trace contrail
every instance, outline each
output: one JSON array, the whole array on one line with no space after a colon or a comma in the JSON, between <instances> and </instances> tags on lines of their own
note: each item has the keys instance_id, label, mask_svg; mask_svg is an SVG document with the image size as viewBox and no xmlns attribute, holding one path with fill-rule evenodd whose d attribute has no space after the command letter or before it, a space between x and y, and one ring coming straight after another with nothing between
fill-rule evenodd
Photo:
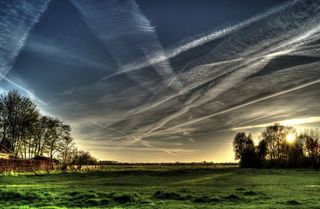
<instances>
[{"instance_id":1,"label":"contrail","mask_svg":"<svg viewBox=\"0 0 320 209\"><path fill-rule=\"evenodd\" d=\"M48 106L48 104L44 102L33 94L32 92L20 85L8 78L4 76L3 77L0 73L0 80L8 82L8 83L18 89L22 90L26 95L32 99L33 99L38 103L42 105Z\"/></svg>"},{"instance_id":2,"label":"contrail","mask_svg":"<svg viewBox=\"0 0 320 209\"><path fill-rule=\"evenodd\" d=\"M141 137L131 143L135 143L143 138L147 137L160 135L172 132L176 133L179 129L208 119L213 117L246 107L247 106L263 101L279 96L295 91L301 89L320 83L320 78L316 80L312 81L295 87L287 90L282 91L263 97L243 104L218 112L205 116L186 122L175 126L173 126L164 130L160 130L146 133L146 134L141 136Z\"/></svg>"},{"instance_id":3,"label":"contrail","mask_svg":"<svg viewBox=\"0 0 320 209\"><path fill-rule=\"evenodd\" d=\"M239 30L259 21L276 13L280 12L285 9L295 4L298 0L293 0L295 1L290 1L284 4L266 11L262 14L255 16L244 21L240 23L223 29L218 31L214 31L202 36L199 38L192 38L195 39L187 43L183 43L178 46L171 47L160 54L152 54L148 56L141 60L133 62L122 67L124 70L114 73L104 78L108 79L117 75L133 71L167 60L176 56L184 52L212 41L220 38L230 34L235 31Z\"/></svg>"},{"instance_id":4,"label":"contrail","mask_svg":"<svg viewBox=\"0 0 320 209\"><path fill-rule=\"evenodd\" d=\"M275 93L261 98L257 99L251 101L234 107L223 110L209 115L194 119L190 121L186 122L161 130L158 130L162 127L157 126L157 129L152 129L152 131L145 132L142 136L141 138L162 134L171 130L172 131L176 131L183 127L184 127L197 123L215 116L227 113L247 106L266 100L295 91L315 84L320 83L320 79L316 79L318 80L311 81L286 90ZM319 62L316 62L316 63L293 67L283 70L283 74L287 74L291 71L300 70L300 72L303 72L302 69L309 68L313 69L314 68L319 68ZM161 124L162 126L165 124ZM317 72L319 71L318 69Z\"/></svg>"},{"instance_id":5,"label":"contrail","mask_svg":"<svg viewBox=\"0 0 320 209\"><path fill-rule=\"evenodd\" d=\"M196 123L197 123L215 116L230 112L259 102L263 101L279 96L295 91L301 89L311 86L315 84L320 83L320 79L319 79L312 81L298 86L290 89L279 92L251 101L225 110L215 113L209 115L181 124L178 125L172 128L177 128L182 127Z\"/></svg>"},{"instance_id":6,"label":"contrail","mask_svg":"<svg viewBox=\"0 0 320 209\"><path fill-rule=\"evenodd\" d=\"M97 70L104 71L111 70L112 66L107 65L109 60L101 60L97 58L96 53L91 53L86 49L88 48L86 44L84 44L75 38L71 39L64 36L66 43L62 42L60 38L49 38L33 34L28 37L28 44L24 47L24 51L32 52L45 59L50 60L61 63L64 63L70 65L91 67L87 70L93 68Z\"/></svg>"},{"instance_id":7,"label":"contrail","mask_svg":"<svg viewBox=\"0 0 320 209\"><path fill-rule=\"evenodd\" d=\"M209 77L207 73L204 73L204 74L199 81L193 83L188 85L176 92L171 95L165 97L158 101L152 103L148 103L145 105L140 106L132 111L129 112L128 115L137 115L155 108L173 99L183 95L209 82L227 75L233 71L240 69L237 67L241 66L238 61L243 61L247 58L243 57L241 58L237 58L224 61L221 61L208 64L195 67L196 68L189 70L191 71L186 72L186 75L182 74L183 76L187 76L191 72L197 71L198 70L202 70L199 68L206 68L205 72L210 72L210 76ZM271 59L272 58L280 55L281 54L287 54L284 52L277 52L279 53L274 53L262 55L260 56L252 57L252 60L265 60L265 58ZM213 69L213 67L217 67L234 63L238 63L238 64L236 68L226 69L221 70L221 69L217 70ZM191 73L190 77L194 80L194 77ZM215 72L216 71L215 75L213 72Z\"/></svg>"},{"instance_id":8,"label":"contrail","mask_svg":"<svg viewBox=\"0 0 320 209\"><path fill-rule=\"evenodd\" d=\"M193 108L206 104L233 87L238 83L250 76L260 71L270 59L283 55L289 54L297 50L303 44L309 43L308 39L311 38L319 32L320 28L319 26L314 27L314 23L318 20L318 16L307 19L304 16L294 19L298 23L303 20L307 26L296 29L298 32L291 32L296 26L282 26L277 32L278 35L274 38L269 40L269 47L265 50L265 46L258 44L261 42L260 38L262 38L258 32L257 38L256 39L253 32L253 38L255 45L250 47L243 46L240 44L233 47L235 51L242 50L239 52L248 56L247 60L245 60L241 67L237 69L237 67L232 69L232 73L224 77L213 86L204 92L200 97L190 98L181 109L165 117L158 121L153 125L151 125L149 130L143 133L147 135L163 127L171 121L187 113ZM281 21L286 21L286 19L292 19L293 10L289 12ZM266 29L269 31L278 27L278 25L272 26L268 25ZM263 58L257 59L250 58L250 54L256 54L258 58L259 56ZM268 36L275 35L274 32L268 34ZM291 38L287 38L289 34L294 36ZM305 14L309 14L308 9ZM278 24L281 26L281 22ZM239 49L235 49L237 46Z\"/></svg>"},{"instance_id":9,"label":"contrail","mask_svg":"<svg viewBox=\"0 0 320 209\"><path fill-rule=\"evenodd\" d=\"M236 69L225 70L219 73L217 73L217 75L213 77L208 77L206 73L204 75L199 82L195 82L194 84L191 84L182 89L178 92L166 97L159 101L140 107L131 114L135 115L140 114L147 111L155 108L177 97L185 94L193 90L206 83L224 76L235 70L237 70L240 68L234 68ZM257 70L250 71L250 75L251 74L256 72L264 66L266 61L276 57L290 53L293 50L283 50L285 51L274 52L269 54L259 55L255 57L252 57L252 60L260 60L261 67ZM228 64L245 60L246 58L242 57L244 58L237 58L229 60L198 66L191 70L194 71L199 70L199 68L203 68L206 67L208 72L212 72L214 70L211 68L226 64ZM206 100L210 100L213 98L204 96L203 99ZM228 82L233 86L235 84L232 82ZM197 101L196 104L201 103L200 101ZM252 65L256 67L257 64ZM243 72L240 74L244 74ZM250 69L252 68L247 68Z\"/></svg>"},{"instance_id":10,"label":"contrail","mask_svg":"<svg viewBox=\"0 0 320 209\"><path fill-rule=\"evenodd\" d=\"M15 61L15 60L24 44L34 24L38 22L41 15L46 9L50 0L12 0L8 1L2 1L0 4L0 76L1 74L0 80L6 75L11 68Z\"/></svg>"},{"instance_id":11,"label":"contrail","mask_svg":"<svg viewBox=\"0 0 320 209\"><path fill-rule=\"evenodd\" d=\"M122 1L113 0L103 1L72 0L72 2L82 15L85 21L94 31L113 56L114 60L117 62L121 72L128 64L151 54L156 55L164 56L164 52L156 33L150 22L141 12L134 0ZM166 58L158 62L151 63L148 65L156 71L158 75L160 75L165 82L174 76L174 72ZM174 85L168 81L167 85L175 89L181 88L181 85L178 80ZM131 79L139 83L141 80L141 76L130 75Z\"/></svg>"},{"instance_id":12,"label":"contrail","mask_svg":"<svg viewBox=\"0 0 320 209\"><path fill-rule=\"evenodd\" d=\"M241 81L246 77L258 71L264 67L266 63L264 59L263 59L261 60L260 60L256 63L252 64L251 68L248 67L247 70L245 67L241 70L234 72L232 76L228 76L225 78L212 89L214 90L209 90L205 95L201 95L193 97L190 98L187 102L188 104L178 111L169 115L165 117L159 121L148 130L147 132L143 133L143 136L146 135L148 136L151 133L161 128L169 122L183 115L188 112L193 108L203 104L215 98L228 90Z\"/></svg>"},{"instance_id":13,"label":"contrail","mask_svg":"<svg viewBox=\"0 0 320 209\"><path fill-rule=\"evenodd\" d=\"M317 25L309 30L305 28L299 33L289 39L284 38L287 36L278 38L278 35L267 50L261 50L265 47L261 46L257 40L256 46L248 49L245 48L241 50L250 56L251 53L256 55L250 58L246 57L240 57L232 59L194 67L194 68L181 75L187 78L190 77L191 79L188 85L179 91L171 95L165 97L160 100L139 107L133 111L129 112L129 116L137 115L155 108L175 98L185 94L202 85L211 81L220 79L215 86L205 92L201 96L190 98L180 110L172 114L165 117L151 126L150 130L146 130L146 135L162 127L169 122L182 115L187 113L191 109L211 101L218 96L222 94L249 76L261 70L269 60L284 55L292 54L302 46L309 42L308 38L312 38L320 29ZM235 62L237 64L231 67L227 65ZM195 76L194 73L199 74L200 70L200 76ZM272 27L267 29L272 30ZM184 79L180 78L182 82ZM213 69L214 66L217 69Z\"/></svg>"},{"instance_id":14,"label":"contrail","mask_svg":"<svg viewBox=\"0 0 320 209\"><path fill-rule=\"evenodd\" d=\"M305 40L310 37L316 33L320 28L316 27L310 30L304 31L304 33L298 35L291 39L282 41L267 51L273 52L270 54L265 54L260 57L265 57L262 59L249 59L245 62L241 68L236 70L231 74L222 79L221 81L212 88L208 90L199 98L195 97L188 100L186 105L176 112L161 119L154 124L150 125L149 130L145 131L141 134L141 138L153 135L159 131L156 131L163 127L171 121L189 112L191 108L194 108L202 105L208 102L227 91L247 77L261 70L263 66L267 63L267 60L281 55L288 54L296 50L300 44L300 42L304 43L308 42ZM222 111L222 112L213 114L208 116L208 117L212 117L219 114L224 113L229 111ZM190 122L184 123L188 125L194 121L198 121L199 119L195 119ZM305 87L306 85L292 89L294 90ZM260 101L264 99L252 101L254 103ZM288 46L286 45L290 45L287 49L282 47ZM271 97L277 96L279 94L274 94L276 95L271 95ZM179 125L174 127L177 128L182 127ZM259 47L255 50L259 51ZM280 49L282 51L275 51ZM284 93L288 93L285 90ZM137 142L137 139L133 140ZM247 103L248 105L252 103ZM206 119L207 117L202 117ZM264 98L268 99L269 97Z\"/></svg>"}]
</instances>

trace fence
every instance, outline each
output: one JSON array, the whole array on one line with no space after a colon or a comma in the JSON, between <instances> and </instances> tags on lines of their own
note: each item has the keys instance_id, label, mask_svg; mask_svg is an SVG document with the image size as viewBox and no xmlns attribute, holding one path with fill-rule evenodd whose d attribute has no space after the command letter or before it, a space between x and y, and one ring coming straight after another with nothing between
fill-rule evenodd
<instances>
[{"instance_id":1,"label":"fence","mask_svg":"<svg viewBox=\"0 0 320 209\"><path fill-rule=\"evenodd\" d=\"M46 171L53 170L54 168L54 164L52 160L31 160L13 159L0 159L0 173L5 172L12 172L10 171L17 172L27 172L42 171Z\"/></svg>"}]
</instances>

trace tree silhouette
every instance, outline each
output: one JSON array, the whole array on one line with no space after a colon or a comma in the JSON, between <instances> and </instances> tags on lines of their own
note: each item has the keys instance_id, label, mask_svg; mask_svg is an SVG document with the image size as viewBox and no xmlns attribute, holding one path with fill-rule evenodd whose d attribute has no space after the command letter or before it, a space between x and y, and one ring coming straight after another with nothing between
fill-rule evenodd
<instances>
[{"instance_id":1,"label":"tree silhouette","mask_svg":"<svg viewBox=\"0 0 320 209\"><path fill-rule=\"evenodd\" d=\"M81 167L84 165L92 165L96 164L97 160L93 157L91 156L89 152L79 151L78 151L75 155L73 159L72 165L73 164L74 164L78 165L78 169L81 170Z\"/></svg>"},{"instance_id":2,"label":"tree silhouette","mask_svg":"<svg viewBox=\"0 0 320 209\"><path fill-rule=\"evenodd\" d=\"M63 164L75 162L82 163L93 162L93 158L89 153L76 150L71 134L71 130L70 126L65 124L57 118L46 116L42 116L39 112L34 102L28 98L21 95L16 91L11 91L8 93L0 96L0 145L13 153L14 157L20 158L47 157L60 159Z\"/></svg>"},{"instance_id":3,"label":"tree silhouette","mask_svg":"<svg viewBox=\"0 0 320 209\"><path fill-rule=\"evenodd\" d=\"M0 127L2 139L0 142L13 152L15 156L22 156L26 158L26 154L27 150L25 148L29 141L30 135L32 135L34 124L39 116L39 112L36 107L35 103L30 100L29 98L21 96L17 91L12 91L5 95L0 96Z\"/></svg>"},{"instance_id":4,"label":"tree silhouette","mask_svg":"<svg viewBox=\"0 0 320 209\"><path fill-rule=\"evenodd\" d=\"M267 148L266 158L272 160L282 160L287 159L288 155L287 156L289 147L288 142L286 138L290 133L294 133L294 129L291 127L284 126L277 123L276 124L266 127L266 128L262 133L262 140L264 140L266 144Z\"/></svg>"},{"instance_id":5,"label":"tree silhouette","mask_svg":"<svg viewBox=\"0 0 320 209\"><path fill-rule=\"evenodd\" d=\"M237 133L235 137L233 142L233 146L235 154L235 158L241 161L240 162L241 167L254 167L256 159L256 155L255 151L254 142L253 142L251 134L247 135L246 133L242 132L241 133Z\"/></svg>"},{"instance_id":6,"label":"tree silhouette","mask_svg":"<svg viewBox=\"0 0 320 209\"><path fill-rule=\"evenodd\" d=\"M257 146L254 145L251 134L247 134L243 132L235 134L233 145L236 160L240 160L240 166L243 167L310 167L320 168L320 148L319 144L320 140L320 133L319 129L308 129L298 134L296 130L292 127L284 126L279 124L275 124L264 128L266 129L262 131L259 143Z\"/></svg>"},{"instance_id":7,"label":"tree silhouette","mask_svg":"<svg viewBox=\"0 0 320 209\"><path fill-rule=\"evenodd\" d=\"M304 157L303 146L303 141L298 138L297 139L293 144L289 145L288 156L288 165L291 167L299 167L303 166Z\"/></svg>"},{"instance_id":8,"label":"tree silhouette","mask_svg":"<svg viewBox=\"0 0 320 209\"><path fill-rule=\"evenodd\" d=\"M320 133L319 129L306 129L304 132L299 135L299 137L300 139L305 141L305 151L308 156L312 158L314 158L319 157L320 153Z\"/></svg>"},{"instance_id":9,"label":"tree silhouette","mask_svg":"<svg viewBox=\"0 0 320 209\"><path fill-rule=\"evenodd\" d=\"M265 160L266 156L268 151L267 144L266 140L261 140L258 145L257 150L258 157L262 160Z\"/></svg>"}]
</instances>

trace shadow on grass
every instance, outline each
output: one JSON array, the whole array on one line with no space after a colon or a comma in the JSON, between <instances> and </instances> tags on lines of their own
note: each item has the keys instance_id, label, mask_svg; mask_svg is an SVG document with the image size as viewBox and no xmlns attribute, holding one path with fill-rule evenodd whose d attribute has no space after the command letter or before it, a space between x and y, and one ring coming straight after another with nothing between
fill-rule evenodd
<instances>
[{"instance_id":1,"label":"shadow on grass","mask_svg":"<svg viewBox=\"0 0 320 209\"><path fill-rule=\"evenodd\" d=\"M295 200L290 200L285 203L288 205L300 205L301 203Z\"/></svg>"},{"instance_id":2,"label":"shadow on grass","mask_svg":"<svg viewBox=\"0 0 320 209\"><path fill-rule=\"evenodd\" d=\"M170 200L187 201L191 201L195 203L205 203L203 204L209 203L213 203L234 202L244 200L238 196L234 194L232 194L225 196L217 197L217 196L197 195L189 195L191 194L186 195L175 192L156 191L153 195L152 197L155 199L164 200Z\"/></svg>"},{"instance_id":3,"label":"shadow on grass","mask_svg":"<svg viewBox=\"0 0 320 209\"><path fill-rule=\"evenodd\" d=\"M7 190L9 191L3 190L1 190L0 193L0 201L28 201L37 200L41 200L46 198L44 194L37 192L29 192L13 191Z\"/></svg>"},{"instance_id":4,"label":"shadow on grass","mask_svg":"<svg viewBox=\"0 0 320 209\"><path fill-rule=\"evenodd\" d=\"M115 205L138 204L147 204L152 203L152 202L144 197L137 193L108 193L100 192L96 193L92 191L90 192L91 191L87 192L68 192L63 195L66 197L66 200L60 203L62 204L59 205L64 206L72 207L76 206L87 207L108 206Z\"/></svg>"},{"instance_id":5,"label":"shadow on grass","mask_svg":"<svg viewBox=\"0 0 320 209\"><path fill-rule=\"evenodd\" d=\"M49 192L26 191L0 190L0 201L1 205L26 205L38 207L47 206L77 207L100 207L117 205L138 204L151 204L152 202L146 198L137 193L109 193L89 191L75 191L57 194L53 194Z\"/></svg>"}]
</instances>

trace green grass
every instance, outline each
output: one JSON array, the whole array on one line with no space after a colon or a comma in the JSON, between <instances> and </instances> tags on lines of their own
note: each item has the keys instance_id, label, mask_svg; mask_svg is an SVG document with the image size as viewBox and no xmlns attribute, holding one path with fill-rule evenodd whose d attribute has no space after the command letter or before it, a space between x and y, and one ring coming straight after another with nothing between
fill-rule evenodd
<instances>
[{"instance_id":1,"label":"green grass","mask_svg":"<svg viewBox=\"0 0 320 209\"><path fill-rule=\"evenodd\" d=\"M103 171L72 173L53 172L53 173L20 174L8 173L0 176L0 208L160 208L181 208L185 209L192 208L257 208L261 209L268 208L280 209L285 208L320 208L320 170L270 170L227 168L215 168L208 166L108 166Z\"/></svg>"}]
</instances>

